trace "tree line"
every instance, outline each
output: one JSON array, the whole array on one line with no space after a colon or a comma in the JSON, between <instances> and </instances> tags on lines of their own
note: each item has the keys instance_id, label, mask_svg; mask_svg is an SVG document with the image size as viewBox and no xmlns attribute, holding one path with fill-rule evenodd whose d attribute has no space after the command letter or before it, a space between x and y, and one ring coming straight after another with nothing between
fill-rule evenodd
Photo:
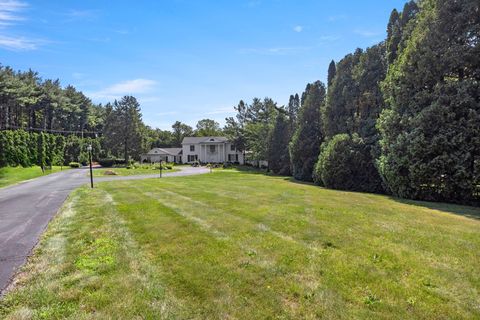
<instances>
[{"instance_id":1,"label":"tree line","mask_svg":"<svg viewBox=\"0 0 480 320\"><path fill-rule=\"evenodd\" d=\"M106 105L95 104L80 91L71 86L62 87L59 80L41 79L37 73L31 70L24 72L0 65L0 166L60 165L75 162L85 163L88 158L85 146L94 145L94 160L105 159L138 159L140 154L154 147L166 147L179 146L184 136L194 136L220 135L222 131L218 123L210 119L199 120L195 129L178 121L173 124L172 131L155 129L148 126L143 122L139 102L133 97L127 96Z\"/></svg>"},{"instance_id":2,"label":"tree line","mask_svg":"<svg viewBox=\"0 0 480 320\"><path fill-rule=\"evenodd\" d=\"M255 99L249 105L242 101L238 104L236 117L227 118L225 131L240 150L249 150L254 157L268 159L269 169L278 174L290 174L297 179L316 183L329 188L391 194L399 197L423 200L478 204L480 196L480 3L475 0L456 1L452 0L422 0L407 2L401 12L393 9L387 28L387 39L365 50L360 49L329 65L326 85L319 81L308 84L301 97L292 95L287 107L279 107L268 98L264 100Z\"/></svg>"},{"instance_id":3,"label":"tree line","mask_svg":"<svg viewBox=\"0 0 480 320\"><path fill-rule=\"evenodd\" d=\"M185 136L228 136L238 150L246 152L249 159L268 160L269 169L277 174L290 175L299 180L310 181L329 188L390 194L405 198L463 203L478 203L480 197L480 3L476 0L421 0L407 2L402 11L392 10L387 27L387 39L365 50L358 49L336 62L332 61L328 67L327 84L318 81L308 84L302 94L291 95L287 106L280 106L270 98L255 98L249 103L242 100L235 106L236 116L227 118L224 128L212 119L201 119L194 128L177 120L170 130L153 129L143 122L139 102L133 97L127 96L106 105L94 104L81 92L70 86L63 88L58 80L42 80L34 71L18 72L0 65L0 166L11 165L56 164L86 160L85 145L94 143L95 158L138 159L139 155L154 147L178 147ZM53 147L58 143L62 148Z\"/></svg>"}]
</instances>

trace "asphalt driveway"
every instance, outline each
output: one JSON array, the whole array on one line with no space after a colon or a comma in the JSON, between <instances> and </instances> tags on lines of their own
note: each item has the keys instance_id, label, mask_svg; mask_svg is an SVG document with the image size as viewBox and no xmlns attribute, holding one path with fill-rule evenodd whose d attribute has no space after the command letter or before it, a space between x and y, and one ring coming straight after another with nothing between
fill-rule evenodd
<instances>
[{"instance_id":1,"label":"asphalt driveway","mask_svg":"<svg viewBox=\"0 0 480 320\"><path fill-rule=\"evenodd\" d=\"M8 187L0 189L0 295L11 281L16 272L26 261L49 222L56 214L71 191L80 186L89 182L88 170L82 169L60 171L59 172ZM174 177L209 173L209 168L182 167L180 172L164 173L163 177ZM153 175L147 175L116 177L114 176L95 178L95 182L121 180L131 180L151 178L158 178L158 174Z\"/></svg>"}]
</instances>

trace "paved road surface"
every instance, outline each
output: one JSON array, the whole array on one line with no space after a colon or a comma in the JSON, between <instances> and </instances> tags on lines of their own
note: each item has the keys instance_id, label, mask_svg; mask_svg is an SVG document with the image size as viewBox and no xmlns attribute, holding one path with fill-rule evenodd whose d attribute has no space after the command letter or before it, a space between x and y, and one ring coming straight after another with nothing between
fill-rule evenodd
<instances>
[{"instance_id":1,"label":"paved road surface","mask_svg":"<svg viewBox=\"0 0 480 320\"><path fill-rule=\"evenodd\" d=\"M23 265L43 232L52 218L56 214L71 191L80 186L89 182L88 170L78 169L80 170L68 170L52 174L12 186L0 189L0 294L9 284L18 267ZM200 174L210 172L205 168L182 167L180 172L164 173L164 177L170 177ZM158 174L151 175L116 177L107 177L95 178L95 181L130 180L150 178L158 178Z\"/></svg>"}]
</instances>

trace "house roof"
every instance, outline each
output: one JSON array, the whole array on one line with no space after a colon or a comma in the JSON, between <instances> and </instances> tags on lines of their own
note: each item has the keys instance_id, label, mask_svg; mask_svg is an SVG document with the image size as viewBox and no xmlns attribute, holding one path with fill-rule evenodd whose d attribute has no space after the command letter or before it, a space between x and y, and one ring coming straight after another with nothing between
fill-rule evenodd
<instances>
[{"instance_id":1,"label":"house roof","mask_svg":"<svg viewBox=\"0 0 480 320\"><path fill-rule=\"evenodd\" d=\"M182 144L197 144L201 143L218 142L228 142L228 138L224 137L215 137L209 136L211 137L184 137Z\"/></svg>"},{"instance_id":2,"label":"house roof","mask_svg":"<svg viewBox=\"0 0 480 320\"><path fill-rule=\"evenodd\" d=\"M174 156L178 155L182 153L182 148L155 148L146 153L149 155L157 155L155 154L161 155L165 155L165 154Z\"/></svg>"}]
</instances>

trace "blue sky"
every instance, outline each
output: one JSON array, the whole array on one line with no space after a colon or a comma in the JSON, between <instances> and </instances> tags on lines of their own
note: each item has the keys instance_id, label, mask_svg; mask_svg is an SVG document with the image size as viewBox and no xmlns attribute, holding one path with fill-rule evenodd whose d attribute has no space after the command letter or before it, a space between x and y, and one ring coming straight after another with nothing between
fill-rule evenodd
<instances>
[{"instance_id":1,"label":"blue sky","mask_svg":"<svg viewBox=\"0 0 480 320\"><path fill-rule=\"evenodd\" d=\"M130 93L137 97L141 104L144 121L151 126L168 130L176 119L194 126L199 119L210 118L224 124L224 118L234 114L233 107L241 98L249 102L254 97L271 97L281 105L287 103L290 94L302 92L308 82L326 79L326 72L331 59L337 60L358 47L365 48L384 39L387 22L392 8L402 8L405 0L340 1L328 0L245 0L213 1L191 0L133 1L52 1L0 0L0 63L21 70L34 69L44 78L59 78L63 85L71 84L81 90L95 102L106 102Z\"/></svg>"}]
</instances>

